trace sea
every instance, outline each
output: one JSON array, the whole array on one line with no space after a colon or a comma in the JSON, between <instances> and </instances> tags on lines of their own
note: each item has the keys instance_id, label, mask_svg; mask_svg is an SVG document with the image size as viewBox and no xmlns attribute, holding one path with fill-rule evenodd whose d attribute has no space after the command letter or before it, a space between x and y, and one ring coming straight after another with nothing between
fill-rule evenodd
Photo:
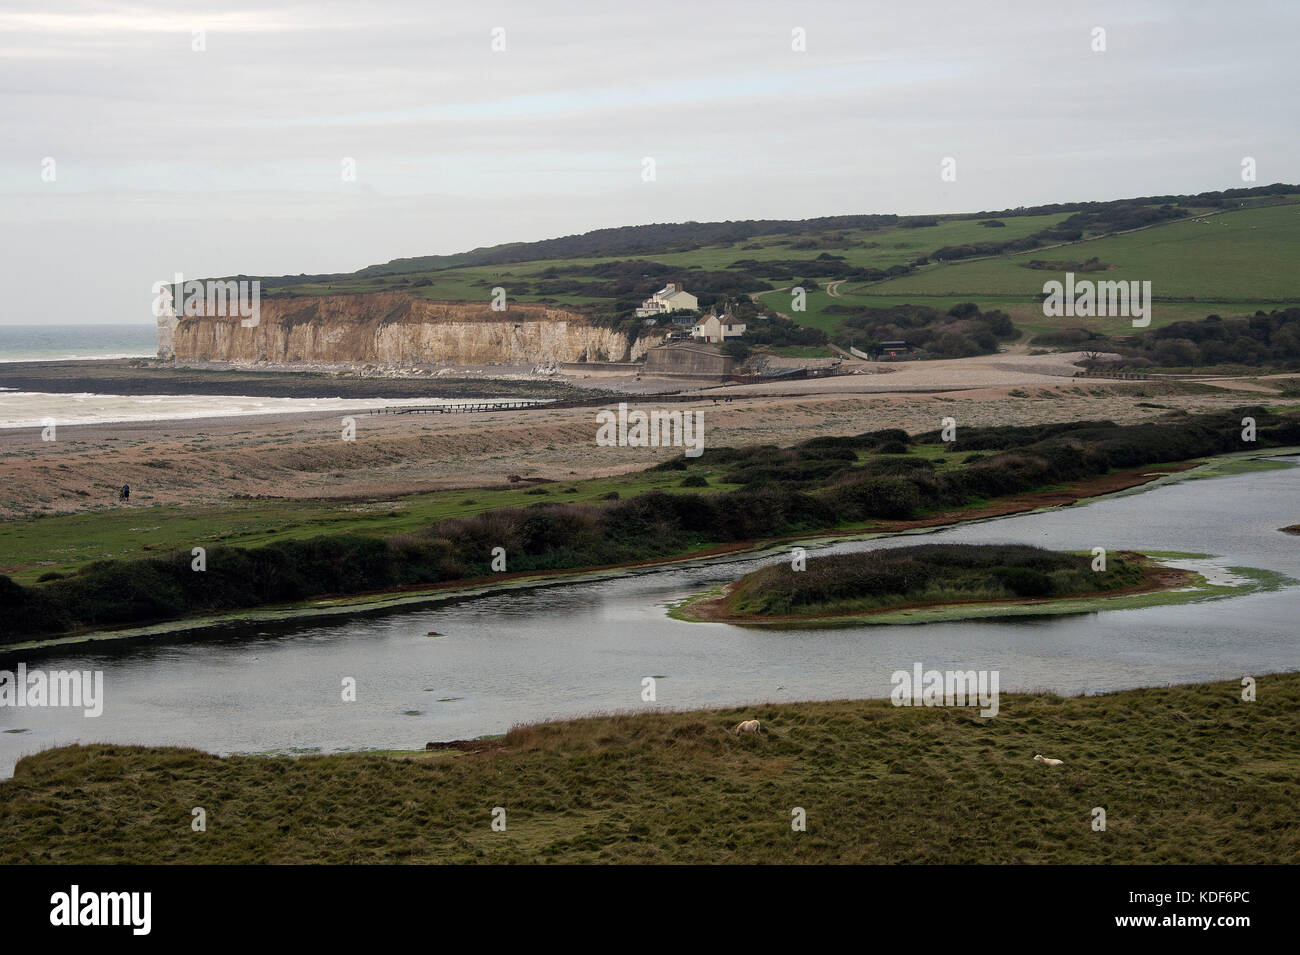
<instances>
[{"instance_id":1,"label":"sea","mask_svg":"<svg viewBox=\"0 0 1300 955\"><path fill-rule=\"evenodd\" d=\"M80 425L252 415L360 411L389 407L438 405L454 400L434 398L354 398L332 397L297 398L227 395L121 395L115 394L26 392L0 387L0 429L42 428L52 422L58 425ZM0 325L0 363L42 361L110 359L156 356L156 326L152 323L131 324Z\"/></svg>"},{"instance_id":2,"label":"sea","mask_svg":"<svg viewBox=\"0 0 1300 955\"><path fill-rule=\"evenodd\" d=\"M125 324L82 324L66 325L48 324L38 325L30 324L0 325L0 362L103 359L114 358L151 357L157 354L157 332L155 322Z\"/></svg>"}]
</instances>

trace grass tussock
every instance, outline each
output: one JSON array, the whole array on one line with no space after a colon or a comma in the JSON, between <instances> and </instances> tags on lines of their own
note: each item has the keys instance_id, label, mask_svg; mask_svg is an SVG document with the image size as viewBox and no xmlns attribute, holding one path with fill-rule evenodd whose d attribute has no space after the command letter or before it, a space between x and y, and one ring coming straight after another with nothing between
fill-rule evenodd
<instances>
[{"instance_id":1,"label":"grass tussock","mask_svg":"<svg viewBox=\"0 0 1300 955\"><path fill-rule=\"evenodd\" d=\"M1300 673L1259 678L1257 702L1243 703L1236 682L1128 691L1096 697L1004 694L998 718L982 721L974 708L895 708L886 701L769 704L719 710L628 714L516 727L504 739L484 740L481 751L431 754L220 758L192 750L96 745L55 749L21 760L14 779L0 784L0 863L692 863L1288 863L1300 856L1300 824L1291 808L1300 800ZM747 718L762 720L766 734L733 736L730 727ZM193 833L191 809L206 808L208 831ZM494 833L490 815L498 805L506 810L507 830ZM792 831L791 810L807 812L807 832ZM1106 832L1090 828L1096 806L1106 809ZM1036 752L1064 760L1059 768L1033 762Z\"/></svg>"}]
</instances>

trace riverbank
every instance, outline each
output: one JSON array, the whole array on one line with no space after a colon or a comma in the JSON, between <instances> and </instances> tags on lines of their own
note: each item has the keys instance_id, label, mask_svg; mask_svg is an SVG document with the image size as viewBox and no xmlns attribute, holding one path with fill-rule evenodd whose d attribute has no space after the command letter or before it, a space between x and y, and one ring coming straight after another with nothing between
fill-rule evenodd
<instances>
[{"instance_id":1,"label":"riverbank","mask_svg":"<svg viewBox=\"0 0 1300 955\"><path fill-rule=\"evenodd\" d=\"M1244 703L1239 680L1064 698L1049 694L1002 694L997 718L981 719L977 707L894 707L886 700L767 704L735 708L614 715L514 727L506 736L426 753L219 757L188 749L95 745L52 749L20 760L13 779L0 784L0 864L446 863L559 863L1223 864L1287 864L1300 855L1300 829L1291 808L1300 800L1300 765L1291 742L1300 705L1300 674L1257 675L1257 698ZM760 735L733 735L731 727L753 717L765 727ZM206 808L206 832L191 832L193 806ZM1039 753L1064 761L1059 767L1034 762ZM492 826L497 807L504 811L505 831ZM1096 807L1105 810L1105 829L1095 829Z\"/></svg>"},{"instance_id":2,"label":"riverbank","mask_svg":"<svg viewBox=\"0 0 1300 955\"><path fill-rule=\"evenodd\" d=\"M1026 493L906 521L873 521L866 525L805 534L712 545L679 555L602 566L545 572L505 572L486 577L316 599L289 604L171 620L143 626L115 628L0 644L0 656L44 651L81 643L146 640L175 634L244 629L248 627L378 613L501 592L570 583L594 582L676 565L690 565L738 559L799 542L803 546L913 534L1062 507L1119 494L1139 493L1143 488L1177 480L1289 466L1271 459L1300 449L1263 449L1218 456L1207 461L1143 467L1097 476L1039 492ZM1127 598L1133 606L1216 598L1247 592L1239 587L1201 582L1182 593L1139 595ZM873 618L871 622L922 622L952 618L946 608L902 611L897 619ZM1252 589L1282 585L1267 572L1239 568ZM1085 612L1094 608L1085 600L1073 605L1061 604L1060 613ZM1008 615L1034 612L1021 609ZM979 616L972 608L962 612Z\"/></svg>"},{"instance_id":3,"label":"riverbank","mask_svg":"<svg viewBox=\"0 0 1300 955\"><path fill-rule=\"evenodd\" d=\"M0 644L0 655L45 650L80 643L158 638L169 634L245 628L256 625L384 612L392 609L548 585L596 581L673 565L705 563L711 560L732 559L798 541L808 544L876 538L897 534L914 533L1070 505L1084 500L1127 491L1191 470L1195 462L1130 469L1122 473L1103 474L1067 486L959 508L911 521L876 521L852 528L819 530L813 542L805 534L700 547L685 554L594 567L557 570L547 573L505 572L486 577L320 598L283 605L180 618L142 626L88 631Z\"/></svg>"}]
</instances>

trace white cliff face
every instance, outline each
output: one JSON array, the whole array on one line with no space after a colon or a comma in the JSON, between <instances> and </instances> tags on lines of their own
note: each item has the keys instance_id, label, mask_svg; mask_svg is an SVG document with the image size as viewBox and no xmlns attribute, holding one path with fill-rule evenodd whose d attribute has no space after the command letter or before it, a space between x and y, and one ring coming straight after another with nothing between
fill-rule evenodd
<instances>
[{"instance_id":1,"label":"white cliff face","mask_svg":"<svg viewBox=\"0 0 1300 955\"><path fill-rule=\"evenodd\" d=\"M485 364L489 362L524 363L546 363L590 361L615 361L639 357L623 335L607 329L572 322L544 321L490 322L384 325L377 330L375 348L376 360L458 364Z\"/></svg>"},{"instance_id":2,"label":"white cliff face","mask_svg":"<svg viewBox=\"0 0 1300 955\"><path fill-rule=\"evenodd\" d=\"M169 311L158 316L157 323L158 357L165 360L175 360L175 336L178 320L174 313Z\"/></svg>"},{"instance_id":3,"label":"white cliff face","mask_svg":"<svg viewBox=\"0 0 1300 955\"><path fill-rule=\"evenodd\" d=\"M586 361L623 361L639 359L657 339L629 339L625 334L593 325L580 313L533 304L514 304L503 312L493 312L487 304L426 302L399 291L373 294L262 299L257 324L245 327L238 317L187 316L167 327L159 320L159 357L240 362L352 362L480 365L492 363L544 364Z\"/></svg>"}]
</instances>

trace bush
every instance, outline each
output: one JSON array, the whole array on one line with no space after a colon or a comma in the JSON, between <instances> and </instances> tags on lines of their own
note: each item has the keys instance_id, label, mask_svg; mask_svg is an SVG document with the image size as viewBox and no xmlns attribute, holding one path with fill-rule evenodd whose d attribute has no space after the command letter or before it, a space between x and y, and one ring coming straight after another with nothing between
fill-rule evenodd
<instances>
[{"instance_id":1,"label":"bush","mask_svg":"<svg viewBox=\"0 0 1300 955\"><path fill-rule=\"evenodd\" d=\"M653 471L679 471L687 469L687 464L683 458L677 457L665 461L650 467L646 470Z\"/></svg>"},{"instance_id":2,"label":"bush","mask_svg":"<svg viewBox=\"0 0 1300 955\"><path fill-rule=\"evenodd\" d=\"M743 341L739 340L730 340L722 343L720 347L722 354L732 358L738 363L744 362L750 356L750 346Z\"/></svg>"},{"instance_id":3,"label":"bush","mask_svg":"<svg viewBox=\"0 0 1300 955\"><path fill-rule=\"evenodd\" d=\"M835 498L846 520L859 521L873 518L902 519L912 517L920 506L920 496L915 485L904 479L884 476L871 478L844 486L837 490Z\"/></svg>"},{"instance_id":4,"label":"bush","mask_svg":"<svg viewBox=\"0 0 1300 955\"><path fill-rule=\"evenodd\" d=\"M1023 597L1043 597L1051 595L1054 588L1050 577L1041 571L1024 567L998 567L993 569L993 574L999 581L1016 595Z\"/></svg>"}]
</instances>

